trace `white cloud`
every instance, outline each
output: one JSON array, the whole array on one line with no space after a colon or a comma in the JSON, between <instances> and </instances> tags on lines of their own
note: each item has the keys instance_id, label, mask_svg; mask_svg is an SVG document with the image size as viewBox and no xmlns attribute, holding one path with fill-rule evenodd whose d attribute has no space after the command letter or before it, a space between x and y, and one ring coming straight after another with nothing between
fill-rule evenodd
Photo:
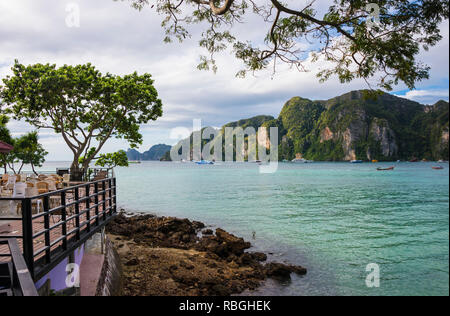
<instances>
[{"instance_id":1,"label":"white cloud","mask_svg":"<svg viewBox=\"0 0 450 316\"><path fill-rule=\"evenodd\" d=\"M449 100L449 90L447 89L432 89L430 90L414 90L406 92L404 95L399 95L399 96L412 100L425 104L432 104L439 100Z\"/></svg>"}]
</instances>

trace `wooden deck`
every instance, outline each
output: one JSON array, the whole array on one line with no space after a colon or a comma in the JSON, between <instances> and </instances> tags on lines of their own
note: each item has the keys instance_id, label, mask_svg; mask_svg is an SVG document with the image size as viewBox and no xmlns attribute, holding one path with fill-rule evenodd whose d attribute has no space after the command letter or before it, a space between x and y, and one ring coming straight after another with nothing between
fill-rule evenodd
<instances>
[{"instance_id":1,"label":"wooden deck","mask_svg":"<svg viewBox=\"0 0 450 316\"><path fill-rule=\"evenodd\" d=\"M45 241L46 235L45 218L48 218L49 224L49 234L51 249L52 251L63 245L64 242L86 231L91 228L95 228L97 224L97 220L100 221L104 215L103 210L109 211L113 206L113 200L107 184L99 189L100 194L95 196L95 186L90 184L89 197L86 197L86 189L82 187L78 189L78 203L75 199L75 189L71 194L61 195L57 193L49 198L49 204L50 211L46 210L42 213L42 206L39 214L36 214L35 203L33 207L33 214L32 225L33 235L41 233L38 237L33 238L33 250L35 262L43 258L46 254L46 245ZM19 221L0 221L0 237L6 237L23 236L22 220ZM66 219L69 221L65 224L62 220L62 210L56 211L52 213L51 210L63 206L62 197L65 196L66 212ZM9 249L7 245L0 245L0 254L9 254ZM17 238L19 246L23 251L23 238ZM9 257L0 257L0 262L8 261ZM77 213L82 214L78 218L79 223L77 226ZM38 215L46 214L47 215L38 217ZM73 219L69 220L73 215Z\"/></svg>"}]
</instances>

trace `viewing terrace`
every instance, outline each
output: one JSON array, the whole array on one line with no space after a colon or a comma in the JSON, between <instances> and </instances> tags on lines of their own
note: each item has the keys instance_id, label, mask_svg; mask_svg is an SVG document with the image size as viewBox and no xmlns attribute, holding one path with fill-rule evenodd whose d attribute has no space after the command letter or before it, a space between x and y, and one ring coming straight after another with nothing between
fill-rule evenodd
<instances>
[{"instance_id":1,"label":"viewing terrace","mask_svg":"<svg viewBox=\"0 0 450 316\"><path fill-rule=\"evenodd\" d=\"M66 177L61 177L57 175L41 174L37 177L27 176L12 176L4 177L0 194L0 242L0 265L4 265L8 262L14 264L11 258L10 240L16 241L17 247L23 255L31 279L35 282L44 276L96 233L101 231L117 212L116 195L116 180L113 174L109 174L103 170L96 170L91 178L80 182L72 182ZM2 285L0 281L0 296L2 289ZM3 291L7 290L5 285Z\"/></svg>"}]
</instances>

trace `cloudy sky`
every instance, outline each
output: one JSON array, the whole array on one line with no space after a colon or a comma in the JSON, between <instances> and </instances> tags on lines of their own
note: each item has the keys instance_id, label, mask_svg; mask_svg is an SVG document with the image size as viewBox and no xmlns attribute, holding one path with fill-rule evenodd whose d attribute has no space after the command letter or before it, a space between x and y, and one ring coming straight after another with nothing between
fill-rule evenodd
<instances>
[{"instance_id":1,"label":"cloudy sky","mask_svg":"<svg viewBox=\"0 0 450 316\"><path fill-rule=\"evenodd\" d=\"M355 89L367 88L364 82L358 81L342 85L336 79L324 83L318 83L315 74L320 65L312 64L308 65L309 72L303 73L281 68L275 76L269 71L242 79L235 78L236 72L241 69L241 64L228 53L216 56L219 68L217 74L196 70L200 55L204 53L198 46L198 37L200 33L194 30L192 38L182 44L177 43L163 44L164 32L160 26L162 18L149 7L140 12L131 8L127 2L108 0L81 0L75 1L53 0L0 0L0 79L10 73L10 68L16 58L23 64L37 63L78 64L90 62L104 73L125 74L136 71L151 73L155 80L155 85L164 104L164 116L157 121L142 127L144 143L139 150L143 151L158 143L174 144L176 140L170 138L170 131L175 127L191 127L193 119L202 119L203 125L220 126L230 121L262 114L278 115L284 102L295 95L313 99L327 99ZM429 81L418 83L417 90L409 91L403 86L396 87L394 93L419 102L431 104L441 99L449 100L449 42L448 21L442 27L443 41L428 52L422 52L420 59L431 67L431 77ZM61 138L50 132L40 132L41 141L49 152L47 160L70 160L71 156ZM262 39L266 31L258 22L251 19L248 23L239 26L238 32L240 37L252 40ZM78 5L80 12L80 27L68 27L66 21L72 4ZM16 137L31 128L22 122L11 122L9 127ZM113 140L105 148L105 152L129 148L125 142Z\"/></svg>"}]
</instances>

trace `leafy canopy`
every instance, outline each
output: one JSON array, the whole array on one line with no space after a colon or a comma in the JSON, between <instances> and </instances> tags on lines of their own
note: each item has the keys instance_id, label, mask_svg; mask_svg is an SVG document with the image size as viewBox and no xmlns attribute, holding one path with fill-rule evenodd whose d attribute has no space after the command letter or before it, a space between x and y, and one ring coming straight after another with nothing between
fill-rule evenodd
<instances>
[{"instance_id":1,"label":"leafy canopy","mask_svg":"<svg viewBox=\"0 0 450 316\"><path fill-rule=\"evenodd\" d=\"M9 122L9 118L5 115L4 114L0 114L0 141L2 141L8 144L13 145L13 139L8 128L7 127L7 123ZM0 153L0 167L3 167L6 173L6 168L7 164L12 162L14 159L12 154L10 153Z\"/></svg>"},{"instance_id":2,"label":"leafy canopy","mask_svg":"<svg viewBox=\"0 0 450 316\"><path fill-rule=\"evenodd\" d=\"M182 41L190 36L189 25L200 24L204 27L199 45L207 50L209 56L202 56L198 69L217 69L214 55L231 47L236 57L243 62L245 68L236 75L245 76L248 71L257 71L265 68L272 64L274 69L279 62L291 64L301 71L306 71L305 62L311 52L314 56L313 61L326 60L332 65L322 70L318 75L322 82L336 75L342 83L358 78L366 80L373 78L379 87L391 90L393 85L403 82L412 89L418 81L429 78L429 67L416 60L421 47L426 50L442 39L439 28L440 23L449 17L449 4L447 0L419 0L415 1L395 0L330 0L331 5L327 8L313 0L303 1L251 0L130 0L134 8L141 9L150 4L160 14L164 16L162 26L166 32L165 42L171 42L175 38ZM265 34L260 34L260 40L252 43L249 39L240 39L232 30L237 25L255 19L252 14L268 25ZM376 18L378 13L372 4L378 5L380 18Z\"/></svg>"},{"instance_id":3,"label":"leafy canopy","mask_svg":"<svg viewBox=\"0 0 450 316\"><path fill-rule=\"evenodd\" d=\"M120 150L117 152L113 153L101 154L94 164L97 166L106 167L109 169L111 169L117 166L128 167L129 165L128 159L125 151L124 150Z\"/></svg>"},{"instance_id":4,"label":"leafy canopy","mask_svg":"<svg viewBox=\"0 0 450 316\"><path fill-rule=\"evenodd\" d=\"M35 131L26 134L14 140L14 149L12 153L15 159L20 165L18 172L20 173L24 165L27 164L31 165L34 171L34 167L41 167L45 161L45 157L48 153L38 141L38 133ZM15 172L14 168L11 169Z\"/></svg>"},{"instance_id":5,"label":"leafy canopy","mask_svg":"<svg viewBox=\"0 0 450 316\"><path fill-rule=\"evenodd\" d=\"M20 172L25 164L31 165L34 171L34 167L41 167L45 161L45 157L48 153L38 141L38 134L36 131L28 133L17 138L12 137L9 130L6 125L9 121L9 119L6 115L0 114L0 140L14 146L14 149L8 153L0 153L0 167L4 168L5 173L8 167L15 173ZM15 165L19 163L19 168L17 172Z\"/></svg>"},{"instance_id":6,"label":"leafy canopy","mask_svg":"<svg viewBox=\"0 0 450 316\"><path fill-rule=\"evenodd\" d=\"M107 140L113 137L127 140L133 148L142 143L142 136L139 132L139 126L157 118L162 115L162 104L153 85L153 81L150 74L139 75L135 73L123 76L118 76L107 73L103 75L91 64L73 66L65 65L59 68L54 65L46 64L22 65L17 60L12 68L13 74L3 79L3 84L0 88L0 99L4 99L2 106L16 119L22 119L38 128L47 128L52 129L57 133L61 134L74 156L72 168L78 168L78 159L84 155L83 167L87 167L92 159L98 154ZM95 150L90 152L91 144L95 145Z\"/></svg>"}]
</instances>

